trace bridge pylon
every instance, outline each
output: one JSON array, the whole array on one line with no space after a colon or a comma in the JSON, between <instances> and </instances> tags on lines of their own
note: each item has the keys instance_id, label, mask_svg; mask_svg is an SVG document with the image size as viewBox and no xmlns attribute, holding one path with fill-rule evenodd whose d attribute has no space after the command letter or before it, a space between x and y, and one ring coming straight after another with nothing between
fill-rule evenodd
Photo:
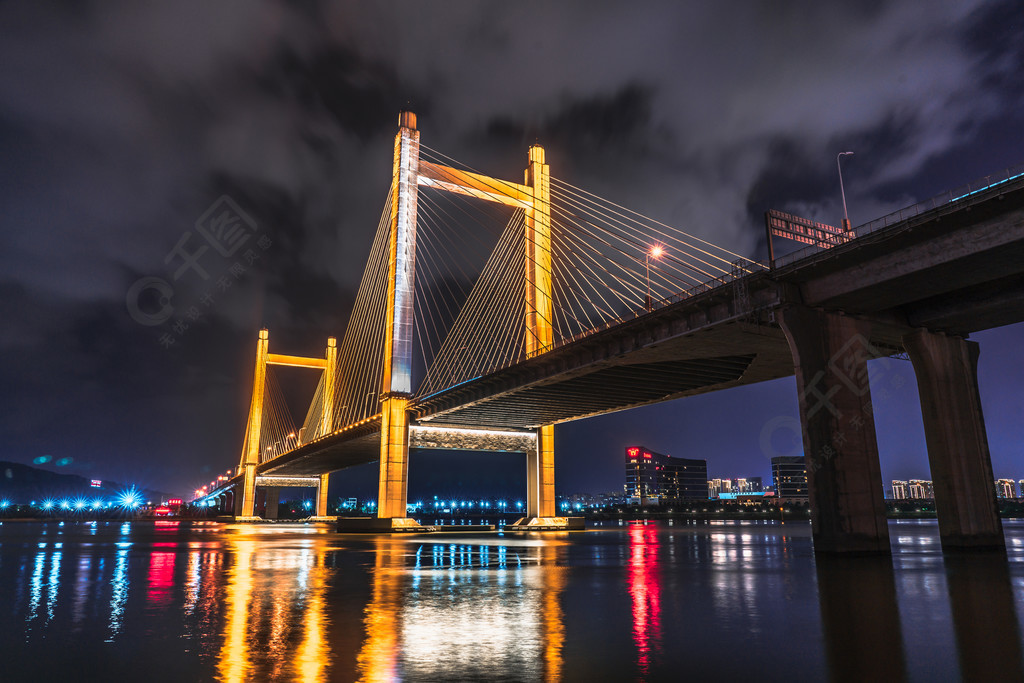
<instances>
[{"instance_id":1,"label":"bridge pylon","mask_svg":"<svg viewBox=\"0 0 1024 683\"><path fill-rule=\"evenodd\" d=\"M381 398L382 419L377 517L379 528L409 529L418 525L407 517L409 438L409 400L412 394L412 347L418 189L420 185L511 206L525 211L525 291L524 346L528 358L553 348L553 295L550 184L550 171L541 145L531 145L523 185L421 160L419 155L420 137L414 112L401 112L400 125L395 139L388 262L388 286L385 317L385 343ZM538 429L538 450L528 457L529 499L532 503L526 520L551 520L555 514L553 424Z\"/></svg>"},{"instance_id":2,"label":"bridge pylon","mask_svg":"<svg viewBox=\"0 0 1024 683\"><path fill-rule=\"evenodd\" d=\"M269 331L265 328L259 331L252 393L245 444L239 468L242 479L243 492L241 496L235 495L235 516L238 521L248 521L257 519L254 514L256 487L256 468L259 463L259 448L263 414L267 364L269 352Z\"/></svg>"},{"instance_id":3,"label":"bridge pylon","mask_svg":"<svg viewBox=\"0 0 1024 683\"><path fill-rule=\"evenodd\" d=\"M241 495L234 494L233 511L236 521L256 521L260 519L255 513L256 508L257 488L261 486L267 491L266 505L268 518L276 518L276 507L278 483L271 483L276 479L257 476L257 468L260 462L267 369L268 365L280 365L320 370L324 372L324 388L323 405L319 428L320 434L328 434L333 431L335 378L337 363L337 343L335 337L329 337L324 358L311 358L269 353L269 331L265 328L259 331L252 393L245 440L239 467L241 478ZM323 473L314 481L318 489L315 519L327 517L327 490L329 473ZM284 485L307 485L307 480L302 478L291 478Z\"/></svg>"}]
</instances>

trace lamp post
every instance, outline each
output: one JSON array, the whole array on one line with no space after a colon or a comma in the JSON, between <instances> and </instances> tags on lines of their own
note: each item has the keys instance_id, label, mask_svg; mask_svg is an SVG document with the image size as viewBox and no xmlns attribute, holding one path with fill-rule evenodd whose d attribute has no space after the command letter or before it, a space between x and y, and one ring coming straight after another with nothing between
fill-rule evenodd
<instances>
[{"instance_id":1,"label":"lamp post","mask_svg":"<svg viewBox=\"0 0 1024 683\"><path fill-rule=\"evenodd\" d=\"M841 157L855 154L851 151L847 151L841 152L837 155L837 168L839 172L839 176L844 213L843 224L843 229L848 232L851 228L848 216L845 195L845 191L843 185L841 166L840 161Z\"/></svg>"},{"instance_id":2,"label":"lamp post","mask_svg":"<svg viewBox=\"0 0 1024 683\"><path fill-rule=\"evenodd\" d=\"M645 301L645 308L649 313L653 308L653 304L651 295L650 278L650 258L659 259L663 253L663 248L659 245L654 245L645 255L646 274L647 286L647 295Z\"/></svg>"}]
</instances>

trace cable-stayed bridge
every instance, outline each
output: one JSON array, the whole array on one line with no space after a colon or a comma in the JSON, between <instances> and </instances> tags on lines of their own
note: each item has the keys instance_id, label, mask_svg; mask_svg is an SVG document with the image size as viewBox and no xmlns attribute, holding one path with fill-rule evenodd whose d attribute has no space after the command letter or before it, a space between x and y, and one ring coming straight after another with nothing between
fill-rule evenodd
<instances>
[{"instance_id":1,"label":"cable-stayed bridge","mask_svg":"<svg viewBox=\"0 0 1024 683\"><path fill-rule=\"evenodd\" d=\"M268 489L268 511L278 486L319 485L317 516L326 516L326 480L329 472L376 460L380 462L378 517L381 530L418 528L406 515L409 450L429 448L523 452L527 461L527 512L519 524L531 528L559 528L570 522L554 513L554 423L790 375L797 376L816 545L819 550L885 550L888 544L866 360L908 353L917 371L944 544L972 546L1002 543L976 378L977 345L964 339L971 332L1024 319L1024 179L1009 172L849 231L806 239L812 246L769 264L757 263L552 177L541 146L530 147L523 183L489 177L421 144L414 114L405 112L396 138L393 178L349 322L340 343L331 338L321 359L270 353L269 331L259 332L251 409L237 474L197 497L218 500L240 519L253 519L257 487ZM280 365L319 371L319 384L302 424L293 421L275 380Z\"/></svg>"}]
</instances>

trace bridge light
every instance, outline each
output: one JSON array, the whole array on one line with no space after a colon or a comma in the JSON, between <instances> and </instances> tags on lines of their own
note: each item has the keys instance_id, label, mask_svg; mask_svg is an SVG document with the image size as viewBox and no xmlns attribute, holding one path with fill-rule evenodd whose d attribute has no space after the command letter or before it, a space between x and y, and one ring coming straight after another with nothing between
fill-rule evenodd
<instances>
[{"instance_id":1,"label":"bridge light","mask_svg":"<svg viewBox=\"0 0 1024 683\"><path fill-rule=\"evenodd\" d=\"M54 502L53 501L48 499L49 500L44 500L42 504L42 508L45 510L49 510L54 506Z\"/></svg>"},{"instance_id":2,"label":"bridge light","mask_svg":"<svg viewBox=\"0 0 1024 683\"><path fill-rule=\"evenodd\" d=\"M664 252L662 245L654 245L645 255L646 276L647 284L647 294L645 304L646 311L651 311L653 308L653 301L651 296L650 273L650 261L653 257L656 260L662 256Z\"/></svg>"}]
</instances>

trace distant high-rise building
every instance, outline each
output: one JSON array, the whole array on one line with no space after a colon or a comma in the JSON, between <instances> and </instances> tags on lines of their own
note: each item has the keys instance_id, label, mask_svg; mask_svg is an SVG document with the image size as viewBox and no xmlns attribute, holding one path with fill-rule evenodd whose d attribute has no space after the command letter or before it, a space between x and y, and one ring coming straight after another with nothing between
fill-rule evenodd
<instances>
[{"instance_id":1,"label":"distant high-rise building","mask_svg":"<svg viewBox=\"0 0 1024 683\"><path fill-rule=\"evenodd\" d=\"M629 502L642 505L672 503L684 500L707 499L709 491L706 460L677 458L657 453L640 446L626 448L625 463L626 474L625 493Z\"/></svg>"},{"instance_id":2,"label":"distant high-rise building","mask_svg":"<svg viewBox=\"0 0 1024 683\"><path fill-rule=\"evenodd\" d=\"M763 493L763 481L761 477L746 477L748 478L725 479L717 478L708 480L708 497L712 499L718 498L723 494L727 494L727 497L737 495L757 493Z\"/></svg>"},{"instance_id":3,"label":"distant high-rise building","mask_svg":"<svg viewBox=\"0 0 1024 683\"><path fill-rule=\"evenodd\" d=\"M803 456L779 456L771 459L772 475L776 498L788 498L809 499L805 460Z\"/></svg>"},{"instance_id":4,"label":"distant high-rise building","mask_svg":"<svg viewBox=\"0 0 1024 683\"><path fill-rule=\"evenodd\" d=\"M897 480L892 480L892 498L898 500L903 500L908 498L908 486L907 481Z\"/></svg>"},{"instance_id":5,"label":"distant high-rise building","mask_svg":"<svg viewBox=\"0 0 1024 683\"><path fill-rule=\"evenodd\" d=\"M763 492L763 481L762 477L746 477L743 493L758 493Z\"/></svg>"},{"instance_id":6,"label":"distant high-rise building","mask_svg":"<svg viewBox=\"0 0 1024 683\"><path fill-rule=\"evenodd\" d=\"M1011 479L999 479L995 481L996 492L997 498L1015 498L1017 497L1016 493L1015 482Z\"/></svg>"},{"instance_id":7,"label":"distant high-rise building","mask_svg":"<svg viewBox=\"0 0 1024 683\"><path fill-rule=\"evenodd\" d=\"M908 498L913 499L934 499L934 492L932 480L910 480L907 485Z\"/></svg>"},{"instance_id":8,"label":"distant high-rise building","mask_svg":"<svg viewBox=\"0 0 1024 683\"><path fill-rule=\"evenodd\" d=\"M1019 491L1022 498L1024 498L1024 479L1022 479L1018 481L1018 491Z\"/></svg>"}]
</instances>

